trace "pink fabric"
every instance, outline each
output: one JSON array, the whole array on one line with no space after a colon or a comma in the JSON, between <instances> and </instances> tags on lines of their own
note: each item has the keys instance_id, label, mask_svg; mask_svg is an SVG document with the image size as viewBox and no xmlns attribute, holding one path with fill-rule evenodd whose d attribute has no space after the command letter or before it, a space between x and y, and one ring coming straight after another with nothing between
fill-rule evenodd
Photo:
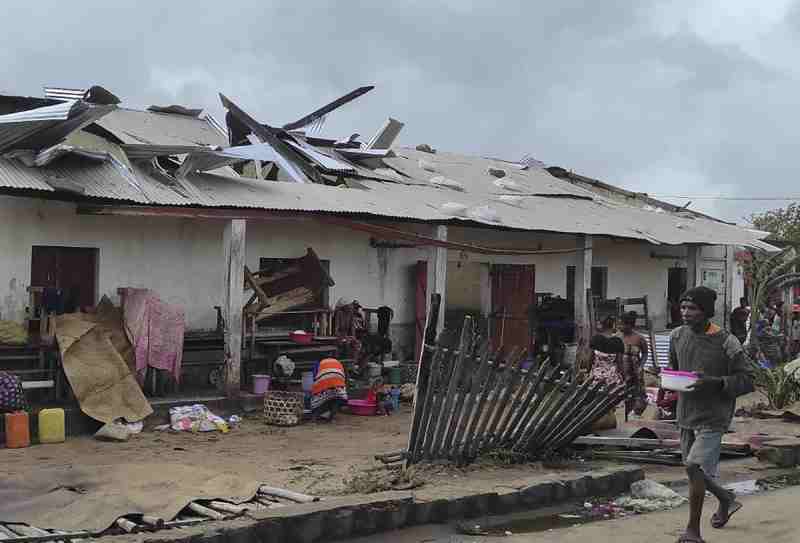
<instances>
[{"instance_id":1,"label":"pink fabric","mask_svg":"<svg viewBox=\"0 0 800 543\"><path fill-rule=\"evenodd\" d=\"M153 291L146 289L125 289L124 297L124 321L126 333L133 346L135 355L137 379L143 384L147 367L151 367L171 372L176 382L180 382L185 326L185 315L183 309L163 302Z\"/></svg>"}]
</instances>

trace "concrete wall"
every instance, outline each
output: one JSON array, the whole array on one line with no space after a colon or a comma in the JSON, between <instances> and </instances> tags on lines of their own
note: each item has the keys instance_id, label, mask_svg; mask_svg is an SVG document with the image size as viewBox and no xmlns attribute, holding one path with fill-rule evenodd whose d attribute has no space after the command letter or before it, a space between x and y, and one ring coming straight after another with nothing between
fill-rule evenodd
<instances>
[{"instance_id":1,"label":"concrete wall","mask_svg":"<svg viewBox=\"0 0 800 543\"><path fill-rule=\"evenodd\" d=\"M144 287L154 289L165 301L185 307L190 329L214 328L217 317L213 307L220 304L223 278L222 221L160 218L77 216L74 204L0 195L0 318L23 321L28 298L26 290L30 280L31 247L35 245L79 246L99 249L98 299L105 294L117 303L116 288L123 286ZM366 307L388 305L396 311L391 331L396 343L408 350L414 343L415 281L414 268L418 260L427 260L429 252L424 248L373 248L368 234L301 221L248 222L247 232L247 265L256 270L261 257L295 257L303 255L307 247L313 247L321 259L329 259L336 286L330 291L330 301L358 299ZM685 247L654 246L641 242L595 239L594 266L608 266L608 297L650 296L652 315L658 328L666 325L667 269L685 265ZM453 282L446 297L447 305L487 309L487 264L536 264L536 290L566 296L566 267L576 263L578 253L519 257L510 256L490 257L452 250L448 252L448 274ZM495 231L473 228L449 227L449 240L497 247L539 249L574 248L576 239L570 235ZM698 268L725 267L724 248L704 248ZM729 274L734 305L738 300L736 283L742 278ZM429 233L430 227L405 225L399 227Z\"/></svg>"},{"instance_id":2,"label":"concrete wall","mask_svg":"<svg viewBox=\"0 0 800 543\"><path fill-rule=\"evenodd\" d=\"M216 313L212 307L220 304L223 278L222 221L76 215L74 204L0 195L0 318L23 321L28 300L26 289L30 282L31 248L34 244L98 248L98 296L107 295L118 304L117 287L127 286L152 288L166 301L185 307L189 329L210 329L216 325ZM330 272L336 283L330 292L331 303L340 298L357 299L366 307L391 306L395 311L392 332L395 341L413 349L415 284L414 267L416 262L428 258L426 249L379 249L370 247L369 235L334 227L321 227L309 222L289 221L249 222L247 229L247 266L257 270L260 257L300 257L312 246L321 259L330 259Z\"/></svg>"}]
</instances>

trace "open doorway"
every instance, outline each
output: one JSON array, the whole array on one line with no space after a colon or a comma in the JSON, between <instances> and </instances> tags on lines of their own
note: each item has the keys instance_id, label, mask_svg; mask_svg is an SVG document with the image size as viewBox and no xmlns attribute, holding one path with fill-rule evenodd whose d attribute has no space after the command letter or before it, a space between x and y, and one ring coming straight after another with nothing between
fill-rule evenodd
<instances>
[{"instance_id":1,"label":"open doorway","mask_svg":"<svg viewBox=\"0 0 800 543\"><path fill-rule=\"evenodd\" d=\"M668 328L674 328L681 324L679 301L681 294L687 289L687 268L668 268L667 302L668 306Z\"/></svg>"}]
</instances>

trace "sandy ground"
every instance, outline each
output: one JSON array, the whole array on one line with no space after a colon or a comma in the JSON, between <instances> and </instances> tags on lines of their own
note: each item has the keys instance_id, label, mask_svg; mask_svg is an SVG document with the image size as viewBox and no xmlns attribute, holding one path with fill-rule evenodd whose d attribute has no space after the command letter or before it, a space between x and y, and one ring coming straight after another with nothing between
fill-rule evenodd
<instances>
[{"instance_id":1,"label":"sandy ground","mask_svg":"<svg viewBox=\"0 0 800 543\"><path fill-rule=\"evenodd\" d=\"M217 432L200 434L146 431L124 443L100 442L89 436L70 439L64 444L39 445L24 449L0 449L0 480L15 481L21 486L36 479L40 484L32 492L47 499L38 503L39 510L52 509L51 495L46 487L51 480L57 489L85 484L84 495L63 498L90 519L93 506L114 500L120 514L133 512L151 497L169 492L173 500L163 499L178 509L192 498L205 496L222 498L239 496L249 485L266 484L321 496L360 494L389 489L393 473L374 460L374 455L405 448L412 408L405 404L399 413L389 417L359 417L342 414L331 424L307 423L291 429L265 425L259 412L245 417L241 425L225 435ZM489 459L464 469L438 465L421 468L414 479L425 483L413 491L418 499L431 499L477 493L514 491L541 481L573 478L580 473L619 466L611 462L589 462L573 461L559 466L537 463L509 466ZM754 458L723 462L722 475L727 480L753 479L769 475L769 468ZM795 436L800 433L800 424L737 418L736 430ZM682 467L645 466L648 477L663 481L681 480L685 476Z\"/></svg>"},{"instance_id":2,"label":"sandy ground","mask_svg":"<svg viewBox=\"0 0 800 543\"><path fill-rule=\"evenodd\" d=\"M71 438L63 444L39 445L24 449L0 449L0 478L30 470L57 469L67 470L75 466L126 470L138 463L151 463L156 459L164 473L168 473L172 466L194 466L205 469L236 472L243 477L271 485L324 494L330 491L350 473L351 467L369 463L373 455L405 447L410 416L410 407L392 417L358 417L341 414L332 424L305 424L291 429L265 425L259 415L246 416L241 425L227 434L215 432L194 434L183 432L144 432L123 443L101 442L89 436Z\"/></svg>"},{"instance_id":3,"label":"sandy ground","mask_svg":"<svg viewBox=\"0 0 800 543\"><path fill-rule=\"evenodd\" d=\"M0 478L36 470L70 470L73 466L132 471L136 464L153 464L156 460L160 471L168 473L172 466L194 466L203 470L233 472L246 479L319 495L339 494L349 491L348 480L377 465L373 455L405 448L411 416L411 406L403 405L400 413L387 417L359 417L342 414L331 424L306 423L293 429L264 425L259 414L246 415L241 425L227 434L209 433L144 432L123 443L100 442L89 436L73 438L62 444L40 445L18 450L0 449ZM466 470L437 470L425 474L425 479L444 492L450 487L485 489L492 485L498 490L519 486L519 479L549 477L576 472L575 467L555 469L537 464L509 467L489 463ZM737 417L734 426L738 433L765 433L792 436L800 435L800 424ZM677 478L680 470L651 466L647 472ZM754 459L725 464L729 466L748 466L740 470L761 468Z\"/></svg>"}]
</instances>

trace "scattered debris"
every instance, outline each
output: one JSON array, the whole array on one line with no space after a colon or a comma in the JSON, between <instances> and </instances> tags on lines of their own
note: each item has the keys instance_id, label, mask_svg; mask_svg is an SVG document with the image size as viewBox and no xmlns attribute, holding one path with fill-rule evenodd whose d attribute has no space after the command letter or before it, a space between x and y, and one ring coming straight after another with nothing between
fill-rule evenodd
<instances>
[{"instance_id":1,"label":"scattered debris","mask_svg":"<svg viewBox=\"0 0 800 543\"><path fill-rule=\"evenodd\" d=\"M499 179L507 176L506 171L500 168L488 167L487 170L487 174L491 176L495 177Z\"/></svg>"},{"instance_id":2,"label":"scattered debris","mask_svg":"<svg viewBox=\"0 0 800 543\"><path fill-rule=\"evenodd\" d=\"M176 431L204 432L215 431L220 431L226 434L230 429L227 421L211 412L205 405L199 404L185 406L176 406L170 408L170 424L172 429Z\"/></svg>"},{"instance_id":3,"label":"scattered debris","mask_svg":"<svg viewBox=\"0 0 800 543\"><path fill-rule=\"evenodd\" d=\"M645 480L634 482L631 486L631 494L617 499L614 504L625 509L639 513L643 513L659 511L676 508L687 502L687 499L666 486L646 478Z\"/></svg>"},{"instance_id":4,"label":"scattered debris","mask_svg":"<svg viewBox=\"0 0 800 543\"><path fill-rule=\"evenodd\" d=\"M129 425L115 421L104 425L94 434L95 439L103 441L114 441L121 442L128 441L131 435L137 433Z\"/></svg>"}]
</instances>

